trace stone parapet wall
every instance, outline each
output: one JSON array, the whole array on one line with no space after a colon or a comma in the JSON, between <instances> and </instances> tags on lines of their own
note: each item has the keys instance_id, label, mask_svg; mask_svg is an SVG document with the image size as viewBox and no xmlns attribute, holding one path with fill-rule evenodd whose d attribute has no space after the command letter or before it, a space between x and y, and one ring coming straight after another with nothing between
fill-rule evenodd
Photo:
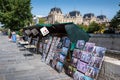
<instances>
[{"instance_id":1,"label":"stone parapet wall","mask_svg":"<svg viewBox=\"0 0 120 80\"><path fill-rule=\"evenodd\" d=\"M97 46L105 47L109 50L115 50L120 51L120 35L108 34L90 34L91 38L90 36L89 42L93 42L96 43Z\"/></svg>"},{"instance_id":2,"label":"stone parapet wall","mask_svg":"<svg viewBox=\"0 0 120 80\"><path fill-rule=\"evenodd\" d=\"M112 58L105 56L105 57L101 70L97 80L120 80L120 60L113 58Z\"/></svg>"}]
</instances>

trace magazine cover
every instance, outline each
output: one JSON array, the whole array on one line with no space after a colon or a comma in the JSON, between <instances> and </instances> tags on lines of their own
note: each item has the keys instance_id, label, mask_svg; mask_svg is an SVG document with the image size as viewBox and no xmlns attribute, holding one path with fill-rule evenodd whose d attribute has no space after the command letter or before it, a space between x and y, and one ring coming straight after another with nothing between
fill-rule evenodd
<instances>
[{"instance_id":1,"label":"magazine cover","mask_svg":"<svg viewBox=\"0 0 120 80\"><path fill-rule=\"evenodd\" d=\"M78 59L74 57L72 57L72 65L75 67L77 67L77 63Z\"/></svg>"},{"instance_id":2,"label":"magazine cover","mask_svg":"<svg viewBox=\"0 0 120 80\"><path fill-rule=\"evenodd\" d=\"M72 56L77 58L81 58L81 54L82 54L80 50L78 49L74 49Z\"/></svg>"},{"instance_id":3,"label":"magazine cover","mask_svg":"<svg viewBox=\"0 0 120 80\"><path fill-rule=\"evenodd\" d=\"M96 79L97 75L98 75L99 69L89 66L87 66L87 70L85 74L86 75L94 79Z\"/></svg>"},{"instance_id":4,"label":"magazine cover","mask_svg":"<svg viewBox=\"0 0 120 80\"><path fill-rule=\"evenodd\" d=\"M88 65L96 68L100 68L100 67L102 63L102 58L98 57L92 57L91 60L90 60Z\"/></svg>"},{"instance_id":5,"label":"magazine cover","mask_svg":"<svg viewBox=\"0 0 120 80\"><path fill-rule=\"evenodd\" d=\"M83 50L87 51L88 52L92 52L95 45L95 43L86 42L86 43Z\"/></svg>"},{"instance_id":6,"label":"magazine cover","mask_svg":"<svg viewBox=\"0 0 120 80\"><path fill-rule=\"evenodd\" d=\"M93 53L94 56L103 58L104 54L105 56L106 48L97 46L96 46L94 46Z\"/></svg>"},{"instance_id":7,"label":"magazine cover","mask_svg":"<svg viewBox=\"0 0 120 80\"><path fill-rule=\"evenodd\" d=\"M90 52L82 51L82 54L80 60L81 60L88 63L92 57L92 54Z\"/></svg>"},{"instance_id":8,"label":"magazine cover","mask_svg":"<svg viewBox=\"0 0 120 80\"><path fill-rule=\"evenodd\" d=\"M81 72L85 73L87 70L87 64L79 60L78 61L77 66L77 70L79 70Z\"/></svg>"},{"instance_id":9,"label":"magazine cover","mask_svg":"<svg viewBox=\"0 0 120 80\"><path fill-rule=\"evenodd\" d=\"M77 71L73 74L73 80L86 80L84 78L84 74L81 73Z\"/></svg>"},{"instance_id":10,"label":"magazine cover","mask_svg":"<svg viewBox=\"0 0 120 80\"><path fill-rule=\"evenodd\" d=\"M85 41L83 40L78 40L76 46L76 48L83 49L84 45L85 45Z\"/></svg>"}]
</instances>

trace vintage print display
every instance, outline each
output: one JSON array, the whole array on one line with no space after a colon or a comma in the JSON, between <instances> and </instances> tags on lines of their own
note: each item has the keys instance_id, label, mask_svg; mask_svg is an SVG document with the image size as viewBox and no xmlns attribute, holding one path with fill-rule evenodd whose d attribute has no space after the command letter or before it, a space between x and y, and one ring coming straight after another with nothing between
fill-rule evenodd
<instances>
[{"instance_id":1,"label":"vintage print display","mask_svg":"<svg viewBox=\"0 0 120 80\"><path fill-rule=\"evenodd\" d=\"M63 64L63 63L58 61L56 67L56 69L59 71L57 72L62 72Z\"/></svg>"},{"instance_id":2,"label":"vintage print display","mask_svg":"<svg viewBox=\"0 0 120 80\"><path fill-rule=\"evenodd\" d=\"M64 62L65 58L65 56L61 54L60 55L59 60L62 62Z\"/></svg>"},{"instance_id":3,"label":"vintage print display","mask_svg":"<svg viewBox=\"0 0 120 80\"><path fill-rule=\"evenodd\" d=\"M97 77L99 69L89 66L87 66L87 70L85 74L86 75L90 77L95 79Z\"/></svg>"},{"instance_id":4,"label":"vintage print display","mask_svg":"<svg viewBox=\"0 0 120 80\"><path fill-rule=\"evenodd\" d=\"M77 68L80 72L85 73L87 70L87 63L81 62L83 61L78 60L77 67Z\"/></svg>"},{"instance_id":5,"label":"vintage print display","mask_svg":"<svg viewBox=\"0 0 120 80\"><path fill-rule=\"evenodd\" d=\"M100 67L102 63L102 61L103 59L99 57L92 57L91 60L90 60L88 65L96 68L100 68Z\"/></svg>"},{"instance_id":6,"label":"vintage print display","mask_svg":"<svg viewBox=\"0 0 120 80\"><path fill-rule=\"evenodd\" d=\"M75 68L77 65L77 63L78 59L74 57L72 57L72 64Z\"/></svg>"},{"instance_id":7,"label":"vintage print display","mask_svg":"<svg viewBox=\"0 0 120 80\"><path fill-rule=\"evenodd\" d=\"M68 49L69 48L63 47L62 48L62 54L67 55Z\"/></svg>"},{"instance_id":8,"label":"vintage print display","mask_svg":"<svg viewBox=\"0 0 120 80\"><path fill-rule=\"evenodd\" d=\"M84 74L81 73L77 71L73 74L73 80L86 80L84 78Z\"/></svg>"},{"instance_id":9,"label":"vintage print display","mask_svg":"<svg viewBox=\"0 0 120 80\"><path fill-rule=\"evenodd\" d=\"M97 46L94 46L93 52L94 56L103 58L103 57L105 54L106 48Z\"/></svg>"},{"instance_id":10,"label":"vintage print display","mask_svg":"<svg viewBox=\"0 0 120 80\"><path fill-rule=\"evenodd\" d=\"M49 35L49 32L47 28L46 27L42 27L40 30L43 36L47 35L48 33Z\"/></svg>"},{"instance_id":11,"label":"vintage print display","mask_svg":"<svg viewBox=\"0 0 120 80\"><path fill-rule=\"evenodd\" d=\"M85 45L85 41L83 40L78 40L76 46L76 48L83 49L84 45Z\"/></svg>"},{"instance_id":12,"label":"vintage print display","mask_svg":"<svg viewBox=\"0 0 120 80\"><path fill-rule=\"evenodd\" d=\"M72 61L77 61L77 70L73 75L74 80L97 80L98 74L101 68L102 62L103 62L103 58L105 54L106 48L97 46L95 46L95 43L86 42L85 46L84 46L82 51L79 46L79 49L78 46L80 45L78 45L80 42L80 40L78 40L76 45L76 49L73 50L72 59L71 65L73 65L74 62ZM76 58L78 59L73 59ZM79 56L81 57L78 57Z\"/></svg>"},{"instance_id":13,"label":"vintage print display","mask_svg":"<svg viewBox=\"0 0 120 80\"><path fill-rule=\"evenodd\" d=\"M84 47L84 51L91 52L92 52L95 45L95 43L86 42L85 46Z\"/></svg>"},{"instance_id":14,"label":"vintage print display","mask_svg":"<svg viewBox=\"0 0 120 80\"><path fill-rule=\"evenodd\" d=\"M88 63L92 57L92 54L90 52L82 51L81 60Z\"/></svg>"},{"instance_id":15,"label":"vintage print display","mask_svg":"<svg viewBox=\"0 0 120 80\"><path fill-rule=\"evenodd\" d=\"M73 57L80 58L81 58L81 54L82 54L80 50L78 49L74 49L73 53Z\"/></svg>"}]
</instances>

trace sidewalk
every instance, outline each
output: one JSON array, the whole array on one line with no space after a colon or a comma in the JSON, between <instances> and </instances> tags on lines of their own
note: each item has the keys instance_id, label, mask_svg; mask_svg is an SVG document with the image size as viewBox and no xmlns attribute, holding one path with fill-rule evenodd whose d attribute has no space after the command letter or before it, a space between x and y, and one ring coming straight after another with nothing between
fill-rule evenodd
<instances>
[{"instance_id":1,"label":"sidewalk","mask_svg":"<svg viewBox=\"0 0 120 80\"><path fill-rule=\"evenodd\" d=\"M8 37L6 36L4 36L0 34L0 80L73 80L64 73L59 73L52 68L51 67L40 60L40 55L35 55L32 57L24 57L23 54L25 54L25 51L20 51L16 44L17 43L13 43L8 41Z\"/></svg>"}]
</instances>

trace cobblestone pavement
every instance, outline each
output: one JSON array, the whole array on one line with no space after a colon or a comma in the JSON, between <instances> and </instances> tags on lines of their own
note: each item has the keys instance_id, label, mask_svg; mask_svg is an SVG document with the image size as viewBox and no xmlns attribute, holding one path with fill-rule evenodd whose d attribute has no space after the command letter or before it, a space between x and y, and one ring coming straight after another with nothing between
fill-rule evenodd
<instances>
[{"instance_id":1,"label":"cobblestone pavement","mask_svg":"<svg viewBox=\"0 0 120 80\"><path fill-rule=\"evenodd\" d=\"M17 47L16 43L10 42L8 41L8 37L6 36L4 36L0 34L0 80L73 80L64 73L59 73L52 68L51 67L40 60L40 55L35 55L31 57L24 57L23 54L24 54L28 51L22 51L18 50L21 48Z\"/></svg>"}]
</instances>

